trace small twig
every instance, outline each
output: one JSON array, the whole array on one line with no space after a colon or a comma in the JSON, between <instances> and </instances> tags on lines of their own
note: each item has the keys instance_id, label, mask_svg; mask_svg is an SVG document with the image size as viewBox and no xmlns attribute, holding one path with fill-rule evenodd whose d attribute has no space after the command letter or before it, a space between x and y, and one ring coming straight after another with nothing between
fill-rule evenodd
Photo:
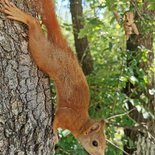
<instances>
[{"instance_id":1,"label":"small twig","mask_svg":"<svg viewBox=\"0 0 155 155\"><path fill-rule=\"evenodd\" d=\"M111 119L123 116L130 114L132 111L136 110L136 108L135 108L131 109L131 110L127 112L122 114L118 114L110 117L106 119L107 121Z\"/></svg>"},{"instance_id":2,"label":"small twig","mask_svg":"<svg viewBox=\"0 0 155 155\"><path fill-rule=\"evenodd\" d=\"M145 20L144 19L141 15L142 13L139 9L137 5L137 4L138 3L133 0L130 1L131 3L134 7L138 15L141 19L141 20Z\"/></svg>"},{"instance_id":3,"label":"small twig","mask_svg":"<svg viewBox=\"0 0 155 155\"><path fill-rule=\"evenodd\" d=\"M155 143L155 138L149 131L148 134L154 141Z\"/></svg>"},{"instance_id":4,"label":"small twig","mask_svg":"<svg viewBox=\"0 0 155 155\"><path fill-rule=\"evenodd\" d=\"M121 20L119 13L118 15L118 12L114 11L113 13L117 22L118 22L119 25Z\"/></svg>"},{"instance_id":5,"label":"small twig","mask_svg":"<svg viewBox=\"0 0 155 155\"><path fill-rule=\"evenodd\" d=\"M131 155L129 154L118 146L109 140L107 138L106 141L115 147L120 150L127 155Z\"/></svg>"}]
</instances>

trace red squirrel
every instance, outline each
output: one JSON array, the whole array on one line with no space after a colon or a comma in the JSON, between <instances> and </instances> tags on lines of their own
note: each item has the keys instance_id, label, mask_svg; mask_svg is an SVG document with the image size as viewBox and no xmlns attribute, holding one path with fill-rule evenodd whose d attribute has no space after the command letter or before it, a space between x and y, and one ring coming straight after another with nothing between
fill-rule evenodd
<instances>
[{"instance_id":1,"label":"red squirrel","mask_svg":"<svg viewBox=\"0 0 155 155\"><path fill-rule=\"evenodd\" d=\"M21 22L27 25L29 30L29 50L33 59L38 67L44 72L50 76L54 80L57 93L57 106L54 120L53 125L53 131L55 135L58 128L66 129L70 130L75 137L82 145L90 155L104 155L105 150L106 146L106 142L104 132L104 124L105 124L103 120L94 120L89 117L88 110L90 101L90 97L88 85L86 79L77 59L61 32L60 27L57 20L54 4L54 0L35 0L35 5L38 9L41 18L47 29L48 35L47 38L42 30L40 25L36 18L24 12L19 9L12 3L8 0L0 0L0 3L2 6L1 12L5 13L7 16L7 18Z\"/></svg>"}]
</instances>

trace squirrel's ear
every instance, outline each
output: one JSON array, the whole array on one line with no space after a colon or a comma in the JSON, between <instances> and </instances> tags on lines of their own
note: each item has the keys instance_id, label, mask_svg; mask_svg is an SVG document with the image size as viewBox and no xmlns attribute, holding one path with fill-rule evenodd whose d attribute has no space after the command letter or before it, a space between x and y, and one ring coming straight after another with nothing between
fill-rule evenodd
<instances>
[{"instance_id":1,"label":"squirrel's ear","mask_svg":"<svg viewBox=\"0 0 155 155\"><path fill-rule=\"evenodd\" d=\"M101 127L101 123L99 122L97 122L93 124L83 133L86 135L90 134L94 132L98 132L99 131Z\"/></svg>"}]
</instances>

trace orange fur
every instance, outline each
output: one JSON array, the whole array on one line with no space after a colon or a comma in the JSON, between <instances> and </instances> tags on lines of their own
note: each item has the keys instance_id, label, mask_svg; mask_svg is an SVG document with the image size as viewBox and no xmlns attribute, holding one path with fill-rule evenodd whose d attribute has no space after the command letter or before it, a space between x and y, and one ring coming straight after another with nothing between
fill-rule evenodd
<instances>
[{"instance_id":1,"label":"orange fur","mask_svg":"<svg viewBox=\"0 0 155 155\"><path fill-rule=\"evenodd\" d=\"M88 84L76 57L73 53L71 49L68 45L61 32L55 13L53 1L49 0L36 0L36 5L40 11L41 17L43 22L46 26L48 31L48 38L46 38L37 20L33 17L25 13L19 9L13 4L6 0L0 0L5 9L2 11L9 16L7 18L15 20L25 23L29 29L29 48L33 59L39 68L50 76L54 80L57 91L57 105L56 114L54 119L53 128L55 134L58 128L69 129L73 134L81 143L88 152L92 155L103 155L105 150L105 145L106 147L104 132L103 133L104 126L104 122L90 119L88 114L88 110L90 99ZM98 146L94 146L93 143L95 140L98 144Z\"/></svg>"},{"instance_id":2,"label":"orange fur","mask_svg":"<svg viewBox=\"0 0 155 155\"><path fill-rule=\"evenodd\" d=\"M37 7L40 14L41 14L43 23L45 24L48 31L48 37L50 41L51 41L62 49L70 48L68 46L68 45L67 41L64 38L64 37L61 32L58 21L57 22L57 18L55 14L55 9L53 0L36 0L36 6L39 6Z\"/></svg>"}]
</instances>

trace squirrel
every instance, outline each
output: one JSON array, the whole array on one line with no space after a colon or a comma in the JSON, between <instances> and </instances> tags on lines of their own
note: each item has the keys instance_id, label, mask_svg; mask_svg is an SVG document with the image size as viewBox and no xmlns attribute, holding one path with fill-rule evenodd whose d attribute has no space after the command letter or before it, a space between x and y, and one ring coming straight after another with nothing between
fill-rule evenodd
<instances>
[{"instance_id":1,"label":"squirrel","mask_svg":"<svg viewBox=\"0 0 155 155\"><path fill-rule=\"evenodd\" d=\"M41 16L42 21L45 25L47 29L48 36L45 35L37 19L34 17L24 12L18 8L11 2L8 0L1 0L0 3L2 7L0 11L7 15L7 18L13 20L21 22L27 25L29 30L28 35L29 39L28 43L29 47L29 50L34 61L39 68L41 70L47 74L54 80L55 85L57 93L57 104L53 126L53 132L56 137L58 128L67 129L71 131L74 136L82 145L90 155L104 155L106 147L106 142L104 132L105 124L104 120L95 120L90 118L88 112L89 105L90 101L90 97L88 85L84 74L78 62L77 58L69 46L60 29L60 28L55 11L55 7L54 0L34 0L35 5Z\"/></svg>"}]
</instances>

